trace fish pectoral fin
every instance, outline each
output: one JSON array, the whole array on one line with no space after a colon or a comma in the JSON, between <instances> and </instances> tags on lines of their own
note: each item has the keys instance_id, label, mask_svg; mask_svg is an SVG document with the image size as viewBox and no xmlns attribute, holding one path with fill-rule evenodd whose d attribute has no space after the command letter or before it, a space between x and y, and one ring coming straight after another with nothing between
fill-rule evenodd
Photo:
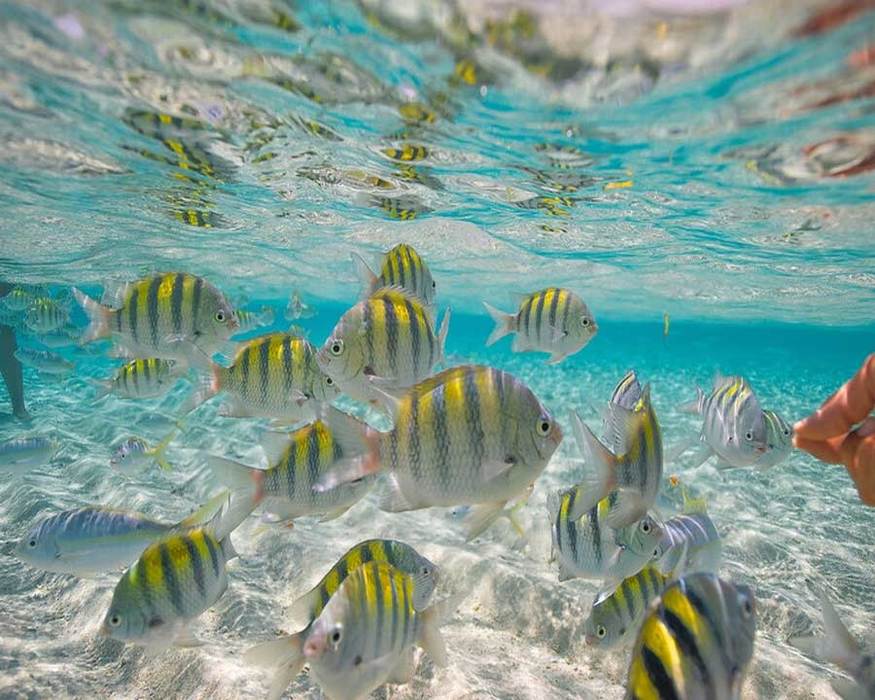
<instances>
[{"instance_id":1,"label":"fish pectoral fin","mask_svg":"<svg viewBox=\"0 0 875 700\"><path fill-rule=\"evenodd\" d=\"M550 356L546 361L546 364L556 364L560 362L566 358L569 353L564 350L554 350Z\"/></svg>"},{"instance_id":2,"label":"fish pectoral fin","mask_svg":"<svg viewBox=\"0 0 875 700\"><path fill-rule=\"evenodd\" d=\"M349 504L326 513L320 518L319 522L322 523L330 521L339 518L349 510L352 504Z\"/></svg>"},{"instance_id":3,"label":"fish pectoral fin","mask_svg":"<svg viewBox=\"0 0 875 700\"><path fill-rule=\"evenodd\" d=\"M373 459L367 456L357 456L338 460L312 487L313 493L323 493L347 484L347 485L365 478L380 471L380 465L378 459Z\"/></svg>"},{"instance_id":4,"label":"fish pectoral fin","mask_svg":"<svg viewBox=\"0 0 875 700\"><path fill-rule=\"evenodd\" d=\"M473 540L491 526L502 514L506 505L506 501L502 500L488 503L478 504L472 507L463 520L463 526L465 533L466 542Z\"/></svg>"},{"instance_id":5,"label":"fish pectoral fin","mask_svg":"<svg viewBox=\"0 0 875 700\"><path fill-rule=\"evenodd\" d=\"M498 459L485 461L481 463L481 474L484 482L490 482L502 476L508 471L518 464L518 460L514 455L509 455L504 459Z\"/></svg>"},{"instance_id":6,"label":"fish pectoral fin","mask_svg":"<svg viewBox=\"0 0 875 700\"><path fill-rule=\"evenodd\" d=\"M418 505L414 503L406 496L402 490L395 474L389 473L386 477L380 497L378 507L385 512L402 512L416 509Z\"/></svg>"}]
</instances>

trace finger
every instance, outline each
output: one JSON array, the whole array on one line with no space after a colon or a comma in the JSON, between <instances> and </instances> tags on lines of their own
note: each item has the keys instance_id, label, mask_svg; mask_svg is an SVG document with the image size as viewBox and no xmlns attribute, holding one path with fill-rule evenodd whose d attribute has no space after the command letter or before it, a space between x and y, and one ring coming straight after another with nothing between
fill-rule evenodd
<instances>
[{"instance_id":1,"label":"finger","mask_svg":"<svg viewBox=\"0 0 875 700\"><path fill-rule=\"evenodd\" d=\"M838 436L847 432L856 424L864 420L875 406L875 352L866 359L858 372L847 382L814 413L794 426L795 433L805 439L820 440Z\"/></svg>"},{"instance_id":2,"label":"finger","mask_svg":"<svg viewBox=\"0 0 875 700\"><path fill-rule=\"evenodd\" d=\"M837 438L832 438L828 440L813 440L800 437L797 434L794 438L794 444L798 449L806 451L819 460L831 464L840 464L844 463L842 451L840 448L845 439L845 435Z\"/></svg>"},{"instance_id":3,"label":"finger","mask_svg":"<svg viewBox=\"0 0 875 700\"><path fill-rule=\"evenodd\" d=\"M857 488L861 501L870 506L875 506L875 434L864 437L855 436L855 444L853 448L853 454L847 465L847 469Z\"/></svg>"}]
</instances>

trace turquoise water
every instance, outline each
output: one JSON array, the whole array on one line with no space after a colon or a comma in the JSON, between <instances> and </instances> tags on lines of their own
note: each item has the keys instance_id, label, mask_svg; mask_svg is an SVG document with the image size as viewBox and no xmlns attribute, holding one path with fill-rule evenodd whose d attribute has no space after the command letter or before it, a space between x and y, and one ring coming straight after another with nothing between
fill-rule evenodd
<instances>
[{"instance_id":1,"label":"turquoise water","mask_svg":"<svg viewBox=\"0 0 875 700\"><path fill-rule=\"evenodd\" d=\"M95 400L89 378L106 377L116 365L105 344L59 350L77 369L62 379L24 369L29 423L14 420L0 391L0 441L23 434L48 434L62 447L51 463L0 485L0 697L263 697L266 677L241 661L242 651L286 628L282 609L313 584L347 547L370 536L400 536L443 567L440 591L471 590L456 617L444 629L452 665L443 671L422 659L413 683L377 695L404 698L622 697L627 653L598 653L584 646L582 629L597 582L559 582L547 558L546 496L584 473L566 416L575 408L593 426L616 381L632 366L650 383L667 446L695 434L696 419L676 409L718 372L745 374L765 406L794 421L810 413L875 350L874 178L865 165L875 148L871 66L848 60L875 35L872 11L812 37L796 31L828 4L755 3L715 16L564 17L515 14L507 7L412 5L406 14L378 3L7 3L0 6L0 280L63 292L72 284L97 295L103 284L172 269L205 275L245 309L275 308L275 330L289 327L282 314L293 288L318 314L298 322L319 345L360 290L349 256L354 251L371 260L401 240L413 244L428 261L438 285L438 307L453 306L447 361L491 363L522 378L563 423L566 436L523 512L531 544L522 552L504 521L468 545L448 509L384 514L370 495L341 519L261 532L254 516L233 537L240 555L225 596L196 625L207 646L151 657L96 635L116 581L113 575L81 580L22 567L13 547L35 519L66 508L103 503L174 521L217 491L203 454L222 454L256 465L265 421L223 418L215 400L193 413L167 451L174 471L127 477L109 469L110 449L129 434L157 442L172 428L194 377L156 400ZM669 463L664 467L704 498L724 540L724 576L756 586L760 627L744 698L832 697L833 668L804 657L786 643L820 621L811 583L827 587L855 636L872 646L874 511L861 505L845 472L798 452L766 473ZM509 340L484 348L491 324L479 301L510 310L514 295L550 284L568 286L583 295L599 323L599 334L582 352L553 367L536 354L511 354ZM289 689L293 697L321 696L304 674ZM666 515L680 504L667 489L659 506ZM19 343L37 347L39 335L17 328ZM415 160L392 159L391 148Z\"/></svg>"}]
</instances>

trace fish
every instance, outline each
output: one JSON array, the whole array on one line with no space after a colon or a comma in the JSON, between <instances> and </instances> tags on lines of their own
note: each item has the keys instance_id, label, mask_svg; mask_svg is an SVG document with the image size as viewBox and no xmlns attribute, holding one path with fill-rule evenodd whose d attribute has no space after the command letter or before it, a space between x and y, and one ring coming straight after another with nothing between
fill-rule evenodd
<instances>
[{"instance_id":1,"label":"fish","mask_svg":"<svg viewBox=\"0 0 875 700\"><path fill-rule=\"evenodd\" d=\"M63 327L69 320L69 313L66 308L50 297L37 297L32 300L28 307L24 317L25 326L34 333L48 333Z\"/></svg>"},{"instance_id":2,"label":"fish","mask_svg":"<svg viewBox=\"0 0 875 700\"><path fill-rule=\"evenodd\" d=\"M138 399L160 396L168 391L185 372L185 365L175 360L169 360L155 357L132 359L117 369L109 380L92 380L97 391L94 399L99 399L111 393L121 398Z\"/></svg>"},{"instance_id":3,"label":"fish","mask_svg":"<svg viewBox=\"0 0 875 700\"><path fill-rule=\"evenodd\" d=\"M566 289L550 287L524 296L516 313L504 313L483 301L484 306L495 322L495 327L485 343L489 347L508 334L514 333L512 352L539 351L549 353L548 364L555 364L583 349L597 333L598 326L586 303L575 293Z\"/></svg>"},{"instance_id":4,"label":"fish","mask_svg":"<svg viewBox=\"0 0 875 700\"><path fill-rule=\"evenodd\" d=\"M20 474L34 467L38 467L50 462L59 449L59 445L52 439L42 436L21 436L0 442L0 470Z\"/></svg>"},{"instance_id":5,"label":"fish","mask_svg":"<svg viewBox=\"0 0 875 700\"><path fill-rule=\"evenodd\" d=\"M666 338L668 337L670 329L670 316L666 311L663 315L663 337Z\"/></svg>"},{"instance_id":6,"label":"fish","mask_svg":"<svg viewBox=\"0 0 875 700\"><path fill-rule=\"evenodd\" d=\"M585 496L577 500L571 513L572 519L577 519L615 489L619 491L618 501L606 518L606 523L615 529L640 520L653 507L661 481L663 470L663 452L661 430L650 397L650 384L644 386L632 409L627 409L615 403L610 404L607 419L606 432L613 438L609 441L615 452L600 442L576 412L572 412L571 418L577 442L588 463L594 466L596 474L593 478L582 483L585 487Z\"/></svg>"},{"instance_id":7,"label":"fish","mask_svg":"<svg viewBox=\"0 0 875 700\"><path fill-rule=\"evenodd\" d=\"M382 150L383 153L393 160L405 162L412 162L426 159L429 155L428 149L423 145L407 143L403 143L398 147L389 147Z\"/></svg>"},{"instance_id":8,"label":"fish","mask_svg":"<svg viewBox=\"0 0 875 700\"><path fill-rule=\"evenodd\" d=\"M393 428L387 432L370 431L365 436L370 451L348 471L337 469L323 479L320 488L328 488L339 481L356 479L371 473L385 473L384 490L379 503L381 509L392 513L438 506L473 505L465 521L466 539L473 539L491 525L504 512L508 502L528 495L529 488L545 468L562 439L562 429L552 415L525 384L507 372L484 365L463 365L445 370L396 395L381 393L394 418Z\"/></svg>"},{"instance_id":9,"label":"fish","mask_svg":"<svg viewBox=\"0 0 875 700\"><path fill-rule=\"evenodd\" d=\"M757 626L755 596L748 586L735 584L708 573L692 573L684 576L666 588L659 601L647 614L638 633L628 671L625 700L667 699L688 700L711 697L720 700L740 697L741 689L753 652Z\"/></svg>"},{"instance_id":10,"label":"fish","mask_svg":"<svg viewBox=\"0 0 875 700\"><path fill-rule=\"evenodd\" d=\"M75 367L73 363L67 360L60 355L46 350L38 350L29 348L19 347L13 354L16 359L26 366L46 374L59 375L66 375L73 371Z\"/></svg>"},{"instance_id":11,"label":"fish","mask_svg":"<svg viewBox=\"0 0 875 700\"><path fill-rule=\"evenodd\" d=\"M175 646L196 646L202 643L190 631L190 623L220 599L228 586L227 562L237 556L229 535L249 515L248 504L232 497L206 524L180 532L174 531L147 546L136 561L122 575L114 589L112 599L100 628L100 635L120 641L144 646L153 653Z\"/></svg>"},{"instance_id":12,"label":"fish","mask_svg":"<svg viewBox=\"0 0 875 700\"><path fill-rule=\"evenodd\" d=\"M587 645L603 649L615 648L634 637L651 603L658 598L671 580L654 565L647 565L635 574L626 578L613 590L601 592L595 599L591 610L584 624L585 640Z\"/></svg>"},{"instance_id":13,"label":"fish","mask_svg":"<svg viewBox=\"0 0 875 700\"><path fill-rule=\"evenodd\" d=\"M77 345L79 338L78 330L73 326L68 323L52 331L40 334L37 339L40 344L51 349L65 348Z\"/></svg>"},{"instance_id":14,"label":"fish","mask_svg":"<svg viewBox=\"0 0 875 700\"><path fill-rule=\"evenodd\" d=\"M237 308L236 312L239 326L237 332L238 334L248 332L258 328L272 325L274 321L274 312L272 308L268 306L263 306L259 312L255 312Z\"/></svg>"},{"instance_id":15,"label":"fish","mask_svg":"<svg viewBox=\"0 0 875 700\"><path fill-rule=\"evenodd\" d=\"M415 582L409 575L385 562L372 561L361 565L348 575L317 618L301 632L258 645L244 653L244 661L275 670L269 697L278 699L306 662L310 667L310 675L321 687L325 695L335 700L357 700L368 696L372 691L386 682L406 683L412 680L414 669L414 646L421 646L439 668L447 665L447 652L438 627L456 611L462 597L457 595L418 612L414 606Z\"/></svg>"},{"instance_id":16,"label":"fish","mask_svg":"<svg viewBox=\"0 0 875 700\"><path fill-rule=\"evenodd\" d=\"M289 299L284 315L286 320L291 321L310 318L316 314L315 310L304 302L298 290L294 290Z\"/></svg>"},{"instance_id":17,"label":"fish","mask_svg":"<svg viewBox=\"0 0 875 700\"><path fill-rule=\"evenodd\" d=\"M204 278L187 273L179 272L153 275L121 286L107 295L113 299L115 308L104 306L76 288L72 289L74 297L84 310L90 322L82 338L84 344L103 338L112 338L121 352L131 357L159 357L199 365L207 364L212 355L236 332L239 326L235 311L224 295Z\"/></svg>"},{"instance_id":18,"label":"fish","mask_svg":"<svg viewBox=\"0 0 875 700\"><path fill-rule=\"evenodd\" d=\"M680 567L686 572L708 571L716 573L720 565L722 554L722 542L715 525L707 512L705 501L701 499L691 499L684 487L683 492L684 505L683 512L662 522L662 537L657 545L654 557L661 572L666 574Z\"/></svg>"},{"instance_id":19,"label":"fish","mask_svg":"<svg viewBox=\"0 0 875 700\"><path fill-rule=\"evenodd\" d=\"M820 660L834 664L850 675L853 680L835 679L831 684L836 693L845 700L875 700L875 655L864 653L856 639L854 639L838 615L833 605L823 592L819 591L818 596L822 607L824 636L796 637L789 639L790 644L803 652Z\"/></svg>"},{"instance_id":20,"label":"fish","mask_svg":"<svg viewBox=\"0 0 875 700\"><path fill-rule=\"evenodd\" d=\"M608 516L617 503L618 498L616 492L601 500L579 518L573 518L571 514L577 500L584 497L583 490L580 486L575 486L548 497L548 509L551 525L553 553L559 564L559 580L564 581L573 578L592 578L612 582L618 582L640 571L653 557L662 533L660 524L649 514L636 523L616 530L605 524Z\"/></svg>"},{"instance_id":21,"label":"fish","mask_svg":"<svg viewBox=\"0 0 875 700\"><path fill-rule=\"evenodd\" d=\"M361 256L353 252L352 258L363 285L361 300L366 299L379 289L386 287L402 287L418 297L427 308L431 309L435 303L436 285L428 266L419 254L412 246L403 243L397 245L384 254L381 261L379 275L375 274Z\"/></svg>"},{"instance_id":22,"label":"fish","mask_svg":"<svg viewBox=\"0 0 875 700\"><path fill-rule=\"evenodd\" d=\"M35 568L56 573L68 574L80 577L90 577L123 569L135 561L150 544L174 531L183 531L203 524L209 520L227 499L227 492L213 498L189 516L176 523L163 522L146 516L138 512L93 506L71 509L44 518L31 527L16 545L15 554L19 560Z\"/></svg>"},{"instance_id":23,"label":"fish","mask_svg":"<svg viewBox=\"0 0 875 700\"><path fill-rule=\"evenodd\" d=\"M367 402L377 400L373 390L375 383L385 389L397 389L411 386L431 375L434 366L443 359L451 312L447 310L444 314L440 328L437 332L430 314L418 299L401 288L391 287L378 290L367 299L356 304L343 315L317 354L317 362L324 372L334 379L340 390L355 399Z\"/></svg>"},{"instance_id":24,"label":"fish","mask_svg":"<svg viewBox=\"0 0 875 700\"><path fill-rule=\"evenodd\" d=\"M34 297L33 293L26 289L20 286L16 286L11 289L9 293L0 298L0 303L7 309L12 312L22 312L26 311L31 302Z\"/></svg>"},{"instance_id":25,"label":"fish","mask_svg":"<svg viewBox=\"0 0 875 700\"><path fill-rule=\"evenodd\" d=\"M438 567L404 542L388 539L371 539L359 543L349 549L311 590L298 598L292 605L288 612L289 617L304 624L309 624L321 614L330 599L349 575L359 567L371 561L385 562L410 576L414 581L413 606L415 610L424 610L427 605L438 582L440 573Z\"/></svg>"},{"instance_id":26,"label":"fish","mask_svg":"<svg viewBox=\"0 0 875 700\"><path fill-rule=\"evenodd\" d=\"M717 376L711 394L707 394L698 386L696 400L681 406L681 410L703 416L703 424L700 435L700 444L694 462L689 467L697 467L710 457L716 455L718 468L740 467L755 465L768 449L768 431L766 421L758 400L749 383L743 377L735 376L723 377Z\"/></svg>"},{"instance_id":27,"label":"fish","mask_svg":"<svg viewBox=\"0 0 875 700\"><path fill-rule=\"evenodd\" d=\"M322 410L319 419L290 433L268 432L262 440L269 466L265 469L253 468L235 461L215 456L208 457L208 463L219 481L234 492L249 494L253 508L263 503L265 509L288 521L299 517L323 514L323 521L339 517L364 496L372 487L376 478L372 475L364 476L359 480L340 484L331 489L318 490L314 488L320 481L321 477L342 462L360 460L367 449L365 442L366 424L329 405Z\"/></svg>"},{"instance_id":28,"label":"fish","mask_svg":"<svg viewBox=\"0 0 875 700\"><path fill-rule=\"evenodd\" d=\"M254 338L241 345L228 368L213 362L210 377L205 378L183 407L183 413L187 413L221 391L230 399L223 410L223 415L234 417L264 417L293 421L312 419L315 409L320 402L330 402L340 394L334 379L321 370L316 359L316 350L306 339L287 333L274 333Z\"/></svg>"},{"instance_id":29,"label":"fish","mask_svg":"<svg viewBox=\"0 0 875 700\"><path fill-rule=\"evenodd\" d=\"M165 450L176 434L175 430L153 447L149 447L146 441L138 437L129 437L117 446L110 459L110 465L118 471L125 474L134 474L145 466L154 462L158 464L160 468L166 471L172 470L164 455Z\"/></svg>"},{"instance_id":30,"label":"fish","mask_svg":"<svg viewBox=\"0 0 875 700\"><path fill-rule=\"evenodd\" d=\"M763 410L763 416L766 424L767 438L767 449L754 465L759 469L766 469L777 465L785 460L792 450L794 430L792 426L776 412L769 410Z\"/></svg>"},{"instance_id":31,"label":"fish","mask_svg":"<svg viewBox=\"0 0 875 700\"><path fill-rule=\"evenodd\" d=\"M616 423L613 419L613 406L618 406L627 410L633 410L641 396L642 388L635 370L631 369L621 379L615 387L610 398L607 410L603 418L603 427L602 442L615 454L622 449L622 436L616 435L614 429Z\"/></svg>"}]
</instances>

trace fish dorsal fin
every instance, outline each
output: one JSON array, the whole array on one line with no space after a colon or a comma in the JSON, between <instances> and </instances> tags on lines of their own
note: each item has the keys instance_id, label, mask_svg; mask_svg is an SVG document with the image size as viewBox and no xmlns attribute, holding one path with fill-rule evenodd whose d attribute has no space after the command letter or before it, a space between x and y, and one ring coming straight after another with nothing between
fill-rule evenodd
<instances>
[{"instance_id":1,"label":"fish dorsal fin","mask_svg":"<svg viewBox=\"0 0 875 700\"><path fill-rule=\"evenodd\" d=\"M396 285L377 288L369 297L371 299L385 299L395 302L402 302L407 301L420 308L433 328L435 323L435 314L434 307L429 305L418 295L410 289Z\"/></svg>"},{"instance_id":2,"label":"fish dorsal fin","mask_svg":"<svg viewBox=\"0 0 875 700\"><path fill-rule=\"evenodd\" d=\"M376 287L378 282L378 278L366 261L358 253L352 252L351 256L357 275L361 281L362 287L361 298L365 298L369 296Z\"/></svg>"}]
</instances>

